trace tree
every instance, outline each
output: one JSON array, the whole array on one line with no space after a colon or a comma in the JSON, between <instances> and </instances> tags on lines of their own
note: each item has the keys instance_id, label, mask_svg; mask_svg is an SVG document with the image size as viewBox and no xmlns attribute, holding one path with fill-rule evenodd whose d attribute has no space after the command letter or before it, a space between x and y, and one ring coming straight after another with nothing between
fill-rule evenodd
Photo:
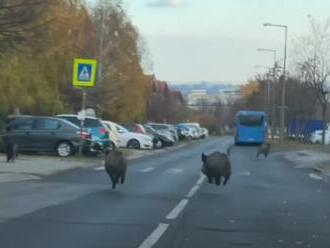
<instances>
[{"instance_id":1,"label":"tree","mask_svg":"<svg viewBox=\"0 0 330 248\"><path fill-rule=\"evenodd\" d=\"M145 119L146 113L148 89L148 81L143 71L141 64L142 54L139 48L139 33L127 16L120 1L113 0L109 1L100 0L97 5L93 18L98 29L97 36L97 43L99 47L99 60L101 61L102 71L99 75L98 82L99 83L94 92L94 105L98 104L100 111L104 117L123 122L130 121L141 121Z\"/></svg>"},{"instance_id":2,"label":"tree","mask_svg":"<svg viewBox=\"0 0 330 248\"><path fill-rule=\"evenodd\" d=\"M299 42L296 44L297 66L300 79L311 88L315 90L317 101L320 105L322 109L322 119L324 123L326 123L326 117L327 107L329 100L329 96L326 83L330 73L330 20L329 18L323 26L314 19L315 18L310 17L310 24L311 32L308 36L300 38ZM322 138L322 142L324 145L325 137L325 124L324 127Z\"/></svg>"},{"instance_id":3,"label":"tree","mask_svg":"<svg viewBox=\"0 0 330 248\"><path fill-rule=\"evenodd\" d=\"M49 5L49 0L0 0L0 48L2 52L6 51L9 48L17 47L16 46L24 41L31 35L36 23L35 22L38 17L42 12Z\"/></svg>"}]
</instances>

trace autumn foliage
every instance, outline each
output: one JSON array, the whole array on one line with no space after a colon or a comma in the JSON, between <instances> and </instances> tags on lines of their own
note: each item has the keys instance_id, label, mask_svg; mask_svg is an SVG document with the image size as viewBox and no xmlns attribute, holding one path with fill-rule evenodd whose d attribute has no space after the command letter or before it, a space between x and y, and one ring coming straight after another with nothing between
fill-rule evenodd
<instances>
[{"instance_id":1,"label":"autumn foliage","mask_svg":"<svg viewBox=\"0 0 330 248\"><path fill-rule=\"evenodd\" d=\"M35 10L35 16L29 19L25 19L17 28L20 37L15 36L0 38L0 45L4 50L0 57L0 116L3 117L10 113L49 115L65 112L70 112L74 113L80 110L81 102L81 91L71 86L72 76L72 63L74 58L86 58L97 59L100 63L96 88L88 89L87 106L95 108L100 116L117 121L140 121L146 118L149 82L143 71L141 64L142 55L139 46L140 35L127 16L120 2L115 0L101 1L93 8L87 8L80 0L53 0L44 2L43 6ZM21 7L31 11L35 6L26 4L26 7L22 1ZM5 15L4 10L0 7L0 16ZM33 0L24 2L29 4Z\"/></svg>"}]
</instances>

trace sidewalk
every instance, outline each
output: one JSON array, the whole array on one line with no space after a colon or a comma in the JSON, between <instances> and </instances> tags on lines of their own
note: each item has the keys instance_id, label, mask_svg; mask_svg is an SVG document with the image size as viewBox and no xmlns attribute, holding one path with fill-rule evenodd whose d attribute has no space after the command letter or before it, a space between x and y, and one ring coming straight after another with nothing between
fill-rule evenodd
<instances>
[{"instance_id":1,"label":"sidewalk","mask_svg":"<svg viewBox=\"0 0 330 248\"><path fill-rule=\"evenodd\" d=\"M284 157L290 161L296 164L296 168L310 168L315 170L327 176L330 176L330 154L325 152L314 150L300 150L296 151L293 151L285 152Z\"/></svg>"},{"instance_id":2,"label":"sidewalk","mask_svg":"<svg viewBox=\"0 0 330 248\"><path fill-rule=\"evenodd\" d=\"M63 158L52 156L34 156L20 155L18 159L13 163L9 163L5 162L5 156L0 153L0 182L13 182L29 180L37 180L43 177L78 168L88 168L99 167L103 165L103 157L94 157L96 158L74 156L67 158ZM181 143L176 146L157 150L134 150L122 149L127 160L131 160L150 155L173 151L191 144L192 143Z\"/></svg>"}]
</instances>

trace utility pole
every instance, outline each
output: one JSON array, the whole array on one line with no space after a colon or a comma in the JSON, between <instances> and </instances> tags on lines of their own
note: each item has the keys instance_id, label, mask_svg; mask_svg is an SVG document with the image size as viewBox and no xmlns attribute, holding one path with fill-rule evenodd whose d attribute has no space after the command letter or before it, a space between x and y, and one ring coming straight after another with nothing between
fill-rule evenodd
<instances>
[{"instance_id":1,"label":"utility pole","mask_svg":"<svg viewBox=\"0 0 330 248\"><path fill-rule=\"evenodd\" d=\"M285 118L285 114L286 108L285 104L286 90L286 70L287 50L287 42L288 30L288 26L286 25L273 24L269 23L264 23L264 26L268 27L268 26L272 27L276 27L283 28L285 32L284 33L284 52L283 71L282 82L281 93L281 97L280 116L280 142L283 142L284 140L284 136Z\"/></svg>"}]
</instances>

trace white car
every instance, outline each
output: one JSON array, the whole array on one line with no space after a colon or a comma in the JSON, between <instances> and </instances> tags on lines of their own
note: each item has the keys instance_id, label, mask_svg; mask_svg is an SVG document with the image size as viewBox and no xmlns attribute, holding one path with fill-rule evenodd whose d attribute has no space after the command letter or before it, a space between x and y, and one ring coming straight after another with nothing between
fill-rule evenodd
<instances>
[{"instance_id":1,"label":"white car","mask_svg":"<svg viewBox=\"0 0 330 248\"><path fill-rule=\"evenodd\" d=\"M181 125L183 125L189 128L190 129L192 129L192 136L194 139L198 139L202 138L203 134L203 132L199 124L200 123L181 123Z\"/></svg>"},{"instance_id":2,"label":"white car","mask_svg":"<svg viewBox=\"0 0 330 248\"><path fill-rule=\"evenodd\" d=\"M209 132L208 129L204 128L201 128L202 130L203 135L202 136L203 138L207 138L209 136Z\"/></svg>"},{"instance_id":3,"label":"white car","mask_svg":"<svg viewBox=\"0 0 330 248\"><path fill-rule=\"evenodd\" d=\"M317 130L315 131L311 134L310 141L315 144L321 144L322 142L322 132L324 131L320 130ZM330 144L330 131L326 130L325 135L325 144Z\"/></svg>"},{"instance_id":4,"label":"white car","mask_svg":"<svg viewBox=\"0 0 330 248\"><path fill-rule=\"evenodd\" d=\"M119 147L135 149L152 149L153 147L153 142L152 137L149 136L144 134L131 132L122 126L117 124L114 124L118 132L119 136Z\"/></svg>"},{"instance_id":5,"label":"white car","mask_svg":"<svg viewBox=\"0 0 330 248\"><path fill-rule=\"evenodd\" d=\"M110 138L111 141L113 146L118 147L119 147L120 143L119 134L116 127L116 124L110 121L108 121L102 120L102 122L106 128L109 134Z\"/></svg>"}]
</instances>

